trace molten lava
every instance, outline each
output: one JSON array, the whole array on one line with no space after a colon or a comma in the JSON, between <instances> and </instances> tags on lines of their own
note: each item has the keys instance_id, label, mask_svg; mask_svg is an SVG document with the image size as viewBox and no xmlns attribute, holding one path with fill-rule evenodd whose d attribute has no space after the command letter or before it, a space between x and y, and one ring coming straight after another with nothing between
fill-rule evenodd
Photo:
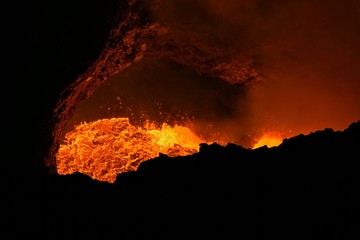
<instances>
[{"instance_id":1,"label":"molten lava","mask_svg":"<svg viewBox=\"0 0 360 240\"><path fill-rule=\"evenodd\" d=\"M256 143L255 145L254 143L253 149L260 148L258 147L266 146L270 148L270 147L274 147L279 145L282 143L283 139L283 138L279 133L273 132L266 132L268 133L264 133Z\"/></svg>"},{"instance_id":2,"label":"molten lava","mask_svg":"<svg viewBox=\"0 0 360 240\"><path fill-rule=\"evenodd\" d=\"M80 172L100 181L104 181L112 183L116 180L116 176L122 172L135 171L141 162L157 157L161 153L168 155L171 157L189 155L199 151L199 144L207 141L198 136L187 127L177 125L173 126L164 123L161 128L156 128L154 124L149 124L145 127L136 127L130 123L128 118L111 118L109 119L103 119L88 123L83 123L75 127L74 130L66 134L64 144L61 144L56 156L57 172L62 175L71 174L75 172Z\"/></svg>"}]
</instances>

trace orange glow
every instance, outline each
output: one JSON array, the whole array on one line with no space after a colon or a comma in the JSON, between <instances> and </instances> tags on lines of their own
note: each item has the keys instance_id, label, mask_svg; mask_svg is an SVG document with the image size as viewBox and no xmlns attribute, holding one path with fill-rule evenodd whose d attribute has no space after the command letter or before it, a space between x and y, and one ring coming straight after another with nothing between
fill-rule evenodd
<instances>
[{"instance_id":1,"label":"orange glow","mask_svg":"<svg viewBox=\"0 0 360 240\"><path fill-rule=\"evenodd\" d=\"M279 145L282 143L283 139L279 133L273 132L266 132L268 133L264 133L253 147L253 149L255 149L266 145L266 146L270 148L270 147L274 147Z\"/></svg>"},{"instance_id":2,"label":"orange glow","mask_svg":"<svg viewBox=\"0 0 360 240\"><path fill-rule=\"evenodd\" d=\"M153 124L149 124L145 127L136 127L131 125L128 118L113 118L109 119L103 119L88 123L83 123L75 127L74 130L66 134L64 144L60 145L59 150L56 155L57 172L62 175L71 174L75 172L80 172L100 181L104 181L112 183L116 180L116 176L122 172L135 171L141 162L157 157L159 153L163 153L171 157L189 155L199 151L199 144L206 141L200 138L187 127L178 125L172 126L164 123L161 128L156 128Z\"/></svg>"}]
</instances>

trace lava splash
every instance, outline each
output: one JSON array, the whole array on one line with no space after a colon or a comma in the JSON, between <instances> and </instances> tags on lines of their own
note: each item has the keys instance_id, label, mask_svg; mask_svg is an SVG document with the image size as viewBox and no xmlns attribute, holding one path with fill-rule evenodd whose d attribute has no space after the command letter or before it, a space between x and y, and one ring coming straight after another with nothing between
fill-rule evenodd
<instances>
[{"instance_id":1,"label":"lava splash","mask_svg":"<svg viewBox=\"0 0 360 240\"><path fill-rule=\"evenodd\" d=\"M265 146L270 147L268 148L275 147L281 144L283 140L283 138L279 133L275 132L266 132L259 138L252 148L254 149Z\"/></svg>"},{"instance_id":2,"label":"lava splash","mask_svg":"<svg viewBox=\"0 0 360 240\"><path fill-rule=\"evenodd\" d=\"M62 175L71 174L75 172L80 172L98 180L112 183L116 181L116 176L122 172L135 171L142 162L156 157L161 153L165 154L171 157L190 155L199 151L199 144L207 141L196 135L189 127L177 125L171 126L165 123L160 128L156 128L154 124L149 123L143 127L137 127L131 124L128 118L112 118L108 119L103 119L88 123L84 123L77 125L73 131L66 133L64 143L60 145L59 150L56 155L57 172Z\"/></svg>"}]
</instances>

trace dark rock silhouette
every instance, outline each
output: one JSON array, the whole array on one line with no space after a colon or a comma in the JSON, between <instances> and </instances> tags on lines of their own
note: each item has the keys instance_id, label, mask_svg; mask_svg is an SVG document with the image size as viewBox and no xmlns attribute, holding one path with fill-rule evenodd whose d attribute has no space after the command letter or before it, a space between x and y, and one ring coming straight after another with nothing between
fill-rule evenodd
<instances>
[{"instance_id":1,"label":"dark rock silhouette","mask_svg":"<svg viewBox=\"0 0 360 240\"><path fill-rule=\"evenodd\" d=\"M137 171L120 174L114 184L100 182L80 173L63 176L47 173L43 177L43 190L39 195L42 199L38 213L41 217L40 232L46 239L66 239L94 237L99 238L108 238L116 236L122 239L189 239L215 237L223 239L238 238L261 239L267 238L296 239L312 238L323 239L349 239L358 234L356 222L359 209L357 192L360 183L357 171L360 141L360 122L352 124L343 132L326 129L307 135L300 135L286 140L278 147L270 148L264 147L252 150L231 144L227 146L202 144L200 152L189 156L171 158L165 155L142 163Z\"/></svg>"},{"instance_id":2,"label":"dark rock silhouette","mask_svg":"<svg viewBox=\"0 0 360 240\"><path fill-rule=\"evenodd\" d=\"M32 62L32 95L23 103L33 111L25 125L31 132L24 135L32 150L30 158L16 159L10 171L4 171L7 186L3 195L4 223L2 232L5 239L81 239L85 238L110 239L204 239L208 238L231 239L359 239L358 225L360 181L358 171L360 136L360 122L355 122L342 132L325 129L306 135L300 135L286 140L278 147L272 148L262 147L253 151L233 144L225 146L202 144L199 152L190 156L171 158L165 155L142 163L137 172L129 172L119 175L114 184L100 182L80 173L62 176L49 172L43 161L51 144L51 115L59 94L67 85L86 69L88 63L94 60L99 53L103 43L117 13L107 4L118 5L116 1L92 4L82 0L75 5L68 3L60 6L44 5L34 10L34 21L30 28L31 35L29 39L36 55Z\"/></svg>"}]
</instances>

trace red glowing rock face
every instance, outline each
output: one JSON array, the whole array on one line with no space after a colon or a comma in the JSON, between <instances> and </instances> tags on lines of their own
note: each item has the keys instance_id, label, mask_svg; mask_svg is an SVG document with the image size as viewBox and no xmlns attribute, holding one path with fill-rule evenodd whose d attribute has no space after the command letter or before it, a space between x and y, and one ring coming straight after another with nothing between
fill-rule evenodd
<instances>
[{"instance_id":1,"label":"red glowing rock face","mask_svg":"<svg viewBox=\"0 0 360 240\"><path fill-rule=\"evenodd\" d=\"M209 140L215 142L228 143L232 142L238 144L243 135L251 136L250 148L257 148L265 145L269 147L280 145L283 138L328 127L340 130L360 117L359 68L352 62L357 62L359 34L349 27L358 18L358 14L345 5L331 9L325 8L317 3L290 3L269 7L267 13L259 12L255 2L239 5L233 0L231 9L222 4L213 2L207 6L187 6L197 8L196 13L183 19L177 14L172 14L173 4L188 4L187 1L162 5L160 0L158 8L150 11L153 18L142 19L143 7L131 4L119 24L110 35L109 41L96 62L70 86L65 90L54 110L55 128L53 133L54 141L48 164L56 167L59 174L67 174L76 171L81 171L99 180L113 182L117 174L121 172L135 170L140 162L155 157L160 152L174 156L196 152L200 142L208 142L209 137L204 138L184 124L173 127L165 126L151 129L132 125L125 118L109 119L99 116L99 120L78 126L74 131L67 133L65 142L61 144L67 124L79 103L91 97L99 86L110 78L141 61L155 61L162 58L190 69L202 76L224 82L222 87L230 89L242 86L245 92L241 97L232 100L231 106L224 99L228 99L223 92L213 92L213 99L201 94L198 99L210 99L226 109L208 122L194 118L198 129L206 129L211 124L214 135L219 132L218 138ZM269 129L285 129L286 135L260 133L265 127ZM175 132L180 133L176 140L164 133ZM332 25L334 15L341 16L342 21ZM179 82L172 85L177 91L183 82ZM189 89L183 94L186 99L190 91L195 89ZM156 121L157 126L161 126L164 121ZM305 22L303 12L308 14Z\"/></svg>"},{"instance_id":2,"label":"red glowing rock face","mask_svg":"<svg viewBox=\"0 0 360 240\"><path fill-rule=\"evenodd\" d=\"M174 32L174 28L169 32L169 26L164 26L160 23L149 20L145 22L141 17L141 8L129 4L129 15L124 15L121 22L111 33L108 44L107 44L99 57L94 63L83 75L79 76L75 82L64 91L54 111L54 115L56 120L53 136L54 143L49 155L47 162L49 166L59 169L57 165L61 162L59 159L65 159L60 156L65 154L65 149L61 143L69 120L72 116L78 104L89 98L95 91L100 86L111 77L135 64L145 58L151 61L160 58L164 58L195 70L198 74L207 76L213 78L218 78L230 85L247 84L258 79L259 75L254 67L254 63L249 57L250 53L242 53L229 49L225 45L219 50L213 52L213 47L207 46L207 40L198 41L201 36L196 31L189 29L186 34L189 37L184 42L182 37L179 38L178 29ZM62 169L67 169L70 163L68 163L59 168ZM221 29L221 23L217 28ZM158 126L163 122L157 122ZM182 144L180 148L185 148ZM222 37L213 35L217 38ZM59 172L68 172L63 170Z\"/></svg>"}]
</instances>

